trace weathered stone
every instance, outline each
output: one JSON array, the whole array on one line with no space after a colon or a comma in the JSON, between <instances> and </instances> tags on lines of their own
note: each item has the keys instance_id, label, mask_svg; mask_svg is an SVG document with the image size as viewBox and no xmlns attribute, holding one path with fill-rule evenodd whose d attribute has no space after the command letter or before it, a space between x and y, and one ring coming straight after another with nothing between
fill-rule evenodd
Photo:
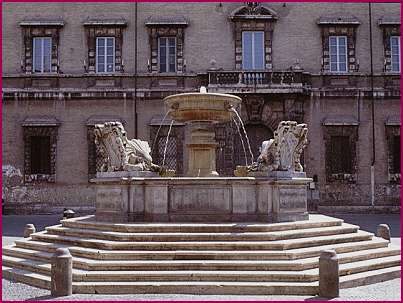
<instances>
[{"instance_id":1,"label":"weathered stone","mask_svg":"<svg viewBox=\"0 0 403 303\"><path fill-rule=\"evenodd\" d=\"M321 253L319 260L319 296L326 298L334 298L339 296L339 265L337 256L335 250L326 250Z\"/></svg>"},{"instance_id":2,"label":"weathered stone","mask_svg":"<svg viewBox=\"0 0 403 303\"><path fill-rule=\"evenodd\" d=\"M386 224L379 224L377 228L377 236L385 239L389 241L390 243L391 238L390 229L388 225Z\"/></svg>"},{"instance_id":3,"label":"weathered stone","mask_svg":"<svg viewBox=\"0 0 403 303\"><path fill-rule=\"evenodd\" d=\"M65 209L63 212L63 219L67 219L74 218L75 216L75 212L73 210L69 209Z\"/></svg>"},{"instance_id":4,"label":"weathered stone","mask_svg":"<svg viewBox=\"0 0 403 303\"><path fill-rule=\"evenodd\" d=\"M54 254L51 259L51 292L52 296L67 296L72 295L72 256L67 248L58 248Z\"/></svg>"},{"instance_id":5,"label":"weathered stone","mask_svg":"<svg viewBox=\"0 0 403 303\"><path fill-rule=\"evenodd\" d=\"M34 224L27 224L24 229L24 238L27 238L31 236L31 234L36 232L36 228L35 228Z\"/></svg>"},{"instance_id":6,"label":"weathered stone","mask_svg":"<svg viewBox=\"0 0 403 303\"><path fill-rule=\"evenodd\" d=\"M300 162L300 157L307 143L307 137L308 129L306 128L306 124L299 124L295 121L281 121L279 124L274 134L274 138L262 143L261 152L258 158L257 163L253 163L250 168L251 171L274 171L297 172L303 172L303 168Z\"/></svg>"},{"instance_id":7,"label":"weathered stone","mask_svg":"<svg viewBox=\"0 0 403 303\"><path fill-rule=\"evenodd\" d=\"M151 152L148 142L136 139L128 140L123 126L120 122L114 121L116 122L107 122L103 124L99 124L95 125L95 141L100 153L104 159L104 164L102 167L102 171L110 172L119 171L161 171L160 167L152 163Z\"/></svg>"}]
</instances>

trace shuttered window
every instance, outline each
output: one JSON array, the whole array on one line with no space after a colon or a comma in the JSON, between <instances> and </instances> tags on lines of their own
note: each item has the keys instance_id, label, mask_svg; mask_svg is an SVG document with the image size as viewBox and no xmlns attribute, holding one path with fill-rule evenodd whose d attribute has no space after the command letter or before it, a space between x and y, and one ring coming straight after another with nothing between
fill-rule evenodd
<instances>
[{"instance_id":1,"label":"shuttered window","mask_svg":"<svg viewBox=\"0 0 403 303\"><path fill-rule=\"evenodd\" d=\"M400 72L400 36L393 36L390 38L391 48L391 68L393 72Z\"/></svg>"}]
</instances>

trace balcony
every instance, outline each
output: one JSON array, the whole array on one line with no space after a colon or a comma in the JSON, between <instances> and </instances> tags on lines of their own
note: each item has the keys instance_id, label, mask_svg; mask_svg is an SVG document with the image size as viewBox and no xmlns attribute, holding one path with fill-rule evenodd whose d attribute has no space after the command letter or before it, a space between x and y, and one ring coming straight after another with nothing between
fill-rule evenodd
<instances>
[{"instance_id":1,"label":"balcony","mask_svg":"<svg viewBox=\"0 0 403 303\"><path fill-rule=\"evenodd\" d=\"M309 84L309 74L302 71L251 71L210 71L208 73L208 86L209 92L245 93L299 93L303 92L305 87Z\"/></svg>"}]
</instances>

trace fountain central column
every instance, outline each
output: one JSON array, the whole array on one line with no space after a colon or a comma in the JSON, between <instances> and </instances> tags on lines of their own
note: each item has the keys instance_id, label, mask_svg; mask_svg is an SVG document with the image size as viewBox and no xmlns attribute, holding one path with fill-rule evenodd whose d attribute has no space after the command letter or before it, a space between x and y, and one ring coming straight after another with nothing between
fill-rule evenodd
<instances>
[{"instance_id":1,"label":"fountain central column","mask_svg":"<svg viewBox=\"0 0 403 303\"><path fill-rule=\"evenodd\" d=\"M195 121L189 123L191 129L190 142L186 143L188 154L188 170L186 175L192 177L201 177L218 176L216 169L216 148L218 144L215 140L215 134L212 123L207 121Z\"/></svg>"},{"instance_id":2,"label":"fountain central column","mask_svg":"<svg viewBox=\"0 0 403 303\"><path fill-rule=\"evenodd\" d=\"M169 113L173 120L184 122L190 126L190 137L186 143L186 150L188 158L188 169L185 175L191 177L209 177L218 176L216 169L216 149L218 145L215 139L214 124L217 123L231 121L235 114L234 109L240 105L242 100L236 96L225 94L211 93L207 93L205 87L200 87L200 93L186 93L169 96L163 99L169 110Z\"/></svg>"}]
</instances>

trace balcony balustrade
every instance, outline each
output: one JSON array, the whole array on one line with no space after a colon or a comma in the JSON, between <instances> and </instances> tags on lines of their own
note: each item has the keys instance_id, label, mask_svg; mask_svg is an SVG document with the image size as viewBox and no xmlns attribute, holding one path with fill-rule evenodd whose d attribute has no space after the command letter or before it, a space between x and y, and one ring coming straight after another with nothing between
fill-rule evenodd
<instances>
[{"instance_id":1,"label":"balcony balustrade","mask_svg":"<svg viewBox=\"0 0 403 303\"><path fill-rule=\"evenodd\" d=\"M307 84L307 74L303 73L303 71L261 71L256 70L252 71L208 71L209 87L239 87L274 88L284 88L301 87Z\"/></svg>"}]
</instances>

